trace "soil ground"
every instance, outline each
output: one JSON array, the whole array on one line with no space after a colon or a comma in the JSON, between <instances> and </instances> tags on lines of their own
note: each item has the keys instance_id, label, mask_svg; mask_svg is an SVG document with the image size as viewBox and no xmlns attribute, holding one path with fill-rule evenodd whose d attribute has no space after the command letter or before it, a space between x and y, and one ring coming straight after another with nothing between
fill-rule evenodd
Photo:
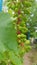
<instances>
[{"instance_id":1,"label":"soil ground","mask_svg":"<svg viewBox=\"0 0 37 65\"><path fill-rule=\"evenodd\" d=\"M25 54L24 59L24 65L37 65L37 49L33 48L31 48L33 49L29 52Z\"/></svg>"}]
</instances>

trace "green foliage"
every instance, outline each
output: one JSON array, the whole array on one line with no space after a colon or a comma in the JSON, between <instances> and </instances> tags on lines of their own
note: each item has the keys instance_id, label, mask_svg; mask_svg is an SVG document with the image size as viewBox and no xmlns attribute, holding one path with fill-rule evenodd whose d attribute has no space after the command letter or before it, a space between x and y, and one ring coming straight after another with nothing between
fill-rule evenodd
<instances>
[{"instance_id":1,"label":"green foliage","mask_svg":"<svg viewBox=\"0 0 37 65\"><path fill-rule=\"evenodd\" d=\"M16 0L9 0L7 1L7 6L8 6L8 13L5 14L4 13L0 13L0 17L2 18L0 19L0 61L3 61L3 64L5 61L6 65L8 64L8 65L11 65L12 64L12 65L23 65L23 60L22 60L22 57L23 57L24 53L25 53L30 50L29 49L32 48L30 47L30 41L29 40L27 40L27 38L26 38L27 36L26 33L28 32L28 29L26 25L28 19L27 16L29 16L30 13L30 7L31 7L31 4L32 2L31 1L27 1L25 0L25 1L22 0L22 1L20 0L18 2ZM2 62L0 64L2 65ZM12 18L12 21L11 18ZM10 13L8 14L8 13ZM9 15L9 14L11 14ZM10 63L12 63L10 64ZM11 17L10 17L11 16Z\"/></svg>"},{"instance_id":2,"label":"green foliage","mask_svg":"<svg viewBox=\"0 0 37 65\"><path fill-rule=\"evenodd\" d=\"M13 64L17 65L19 61L19 63L21 65L22 65L22 63L20 59L22 58L19 58L18 60L19 54L18 45L16 39L16 32L13 25L10 17L9 14L0 13L1 18L0 21L0 61L2 61L6 60L7 63L9 59L14 63ZM6 20L6 21L5 22L5 20ZM15 59L16 59L16 60L15 61ZM12 60L13 60L14 61L12 61Z\"/></svg>"},{"instance_id":3,"label":"green foliage","mask_svg":"<svg viewBox=\"0 0 37 65\"><path fill-rule=\"evenodd\" d=\"M37 4L34 0L33 5L31 8L31 14L28 22L29 24L29 29L31 33L32 36L37 37L37 33L36 35L37 32L35 32L37 29L34 27L37 27Z\"/></svg>"}]
</instances>

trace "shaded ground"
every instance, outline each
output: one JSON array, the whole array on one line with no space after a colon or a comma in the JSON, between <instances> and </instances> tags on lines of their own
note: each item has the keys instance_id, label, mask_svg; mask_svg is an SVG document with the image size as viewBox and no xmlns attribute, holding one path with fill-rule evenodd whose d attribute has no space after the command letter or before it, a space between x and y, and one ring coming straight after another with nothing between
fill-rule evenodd
<instances>
[{"instance_id":1,"label":"shaded ground","mask_svg":"<svg viewBox=\"0 0 37 65\"><path fill-rule=\"evenodd\" d=\"M26 53L24 57L24 65L37 65L37 49L33 48L30 52Z\"/></svg>"}]
</instances>

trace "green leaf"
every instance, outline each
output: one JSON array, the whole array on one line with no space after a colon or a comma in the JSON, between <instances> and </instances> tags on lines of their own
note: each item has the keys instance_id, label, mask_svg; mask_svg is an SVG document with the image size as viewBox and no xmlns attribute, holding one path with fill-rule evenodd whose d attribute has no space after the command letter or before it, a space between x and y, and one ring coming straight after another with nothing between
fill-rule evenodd
<instances>
[{"instance_id":1,"label":"green leaf","mask_svg":"<svg viewBox=\"0 0 37 65\"><path fill-rule=\"evenodd\" d=\"M3 44L8 48L12 50L13 48L14 51L17 50L17 45L16 36L16 32L13 25L10 17L9 14L0 13L0 18L1 16L0 23L0 40L2 43Z\"/></svg>"},{"instance_id":2,"label":"green leaf","mask_svg":"<svg viewBox=\"0 0 37 65\"><path fill-rule=\"evenodd\" d=\"M12 23L14 21L11 21L10 15L7 13L5 13L1 12L0 15L1 19L0 20L0 52L3 53L8 50L11 51L11 50L15 52L16 55L18 55L19 51L17 47L18 47L17 41L16 38L17 40L16 36L16 32L15 28Z\"/></svg>"},{"instance_id":3,"label":"green leaf","mask_svg":"<svg viewBox=\"0 0 37 65\"><path fill-rule=\"evenodd\" d=\"M22 62L20 57L17 57L12 51L9 53L10 57L10 58L14 65L18 65L16 64L21 65L22 65Z\"/></svg>"}]
</instances>

